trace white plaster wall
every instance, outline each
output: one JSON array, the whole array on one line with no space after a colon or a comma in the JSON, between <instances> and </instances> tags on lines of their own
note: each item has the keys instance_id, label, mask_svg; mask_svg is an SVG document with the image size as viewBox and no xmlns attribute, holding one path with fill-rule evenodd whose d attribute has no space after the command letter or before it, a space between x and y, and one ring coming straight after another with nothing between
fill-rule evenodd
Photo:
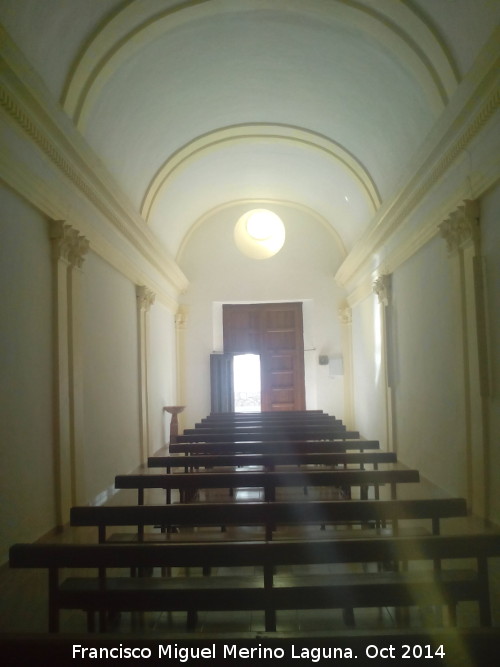
<instances>
[{"instance_id":1,"label":"white plaster wall","mask_svg":"<svg viewBox=\"0 0 500 667\"><path fill-rule=\"evenodd\" d=\"M155 303L150 310L149 367L149 407L151 451L155 452L168 441L170 422L170 416L163 413L163 406L176 405L176 348L174 315L160 303Z\"/></svg>"},{"instance_id":2,"label":"white plaster wall","mask_svg":"<svg viewBox=\"0 0 500 667\"><path fill-rule=\"evenodd\" d=\"M53 410L51 292L51 251L46 221L33 209L9 191L0 187L1 229L0 258L0 279L3 286L2 311L0 318L0 444L0 504L2 511L0 538L0 563L6 560L8 546L17 541L34 541L55 525L54 482L53 469Z\"/></svg>"},{"instance_id":3,"label":"white plaster wall","mask_svg":"<svg viewBox=\"0 0 500 667\"><path fill-rule=\"evenodd\" d=\"M185 393L187 407L183 426L187 427L210 412L209 354L213 351L221 351L221 303L280 301L304 301L304 331L306 390L306 403L308 408L319 408L343 418L343 378L330 378L326 369L318 365L318 354L341 355L340 324L337 317L337 310L344 293L335 283L333 277L341 259L341 253L333 237L322 225L304 214L285 207L272 207L285 222L287 236L284 248L275 256L266 260L250 260L238 251L233 240L233 228L242 210L223 211L200 227L193 233L178 262L190 281L190 286L183 299L188 308L186 336Z\"/></svg>"},{"instance_id":4,"label":"white plaster wall","mask_svg":"<svg viewBox=\"0 0 500 667\"><path fill-rule=\"evenodd\" d=\"M352 309L353 374L354 406L354 417L355 427L364 438L380 440L381 448L387 448L385 410L385 396L382 351L382 325L380 317L380 308L377 297L370 295Z\"/></svg>"},{"instance_id":5,"label":"white plaster wall","mask_svg":"<svg viewBox=\"0 0 500 667\"><path fill-rule=\"evenodd\" d=\"M460 309L457 266L454 259L448 257L445 241L436 237L411 258L394 273L392 280L392 330L394 343L391 349L394 385L395 413L395 436L399 459L409 466L419 468L421 475L451 494L466 495L466 465L462 351Z\"/></svg>"},{"instance_id":6,"label":"white plaster wall","mask_svg":"<svg viewBox=\"0 0 500 667\"><path fill-rule=\"evenodd\" d=\"M83 338L84 370L84 426L87 497L90 502L95 502L102 493L113 485L115 475L128 472L140 464L139 419L138 332L135 286L90 251L84 265L84 334Z\"/></svg>"},{"instance_id":7,"label":"white plaster wall","mask_svg":"<svg viewBox=\"0 0 500 667\"><path fill-rule=\"evenodd\" d=\"M489 403L490 448L490 459L488 468L490 497L490 519L500 525L500 495L498 491L500 484L500 223L499 219L500 203L500 186L498 186L481 199L481 217L482 251L485 265L486 297L488 316L487 324L490 367L490 380L491 384Z\"/></svg>"}]
</instances>

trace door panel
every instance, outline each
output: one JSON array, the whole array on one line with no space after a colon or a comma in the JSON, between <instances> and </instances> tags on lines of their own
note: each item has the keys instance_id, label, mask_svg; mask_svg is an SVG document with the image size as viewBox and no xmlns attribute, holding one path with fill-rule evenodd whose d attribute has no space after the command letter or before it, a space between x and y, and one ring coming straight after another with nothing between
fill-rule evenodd
<instances>
[{"instance_id":1,"label":"door panel","mask_svg":"<svg viewBox=\"0 0 500 667\"><path fill-rule=\"evenodd\" d=\"M223 310L224 348L225 353L241 353L252 352L261 354L261 405L263 411L282 410L305 410L302 303L275 304L224 305Z\"/></svg>"}]
</instances>

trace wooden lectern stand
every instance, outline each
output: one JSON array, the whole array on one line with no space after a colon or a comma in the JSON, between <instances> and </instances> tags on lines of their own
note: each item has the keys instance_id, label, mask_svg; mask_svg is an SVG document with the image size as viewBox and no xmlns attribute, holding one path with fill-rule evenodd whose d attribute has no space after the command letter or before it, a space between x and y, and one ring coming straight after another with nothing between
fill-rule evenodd
<instances>
[{"instance_id":1,"label":"wooden lectern stand","mask_svg":"<svg viewBox=\"0 0 500 667\"><path fill-rule=\"evenodd\" d=\"M170 444L177 442L178 428L178 414L182 412L185 408L185 406L165 406L163 409L171 415L170 432L170 438L169 440Z\"/></svg>"}]
</instances>

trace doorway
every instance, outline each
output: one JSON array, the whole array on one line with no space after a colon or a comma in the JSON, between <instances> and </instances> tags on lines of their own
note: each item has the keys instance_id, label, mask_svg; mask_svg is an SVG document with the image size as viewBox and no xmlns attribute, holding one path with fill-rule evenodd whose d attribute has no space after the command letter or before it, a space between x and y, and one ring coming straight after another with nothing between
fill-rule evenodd
<instances>
[{"instance_id":1,"label":"doorway","mask_svg":"<svg viewBox=\"0 0 500 667\"><path fill-rule=\"evenodd\" d=\"M243 354L233 356L233 379L234 401L234 410L237 412L261 412L261 372L260 355L254 354Z\"/></svg>"},{"instance_id":2,"label":"doorway","mask_svg":"<svg viewBox=\"0 0 500 667\"><path fill-rule=\"evenodd\" d=\"M223 323L224 353L233 357L251 355L260 357L260 411L287 410L305 410L304 348L303 337L302 303L265 303L263 304L223 305Z\"/></svg>"}]
</instances>

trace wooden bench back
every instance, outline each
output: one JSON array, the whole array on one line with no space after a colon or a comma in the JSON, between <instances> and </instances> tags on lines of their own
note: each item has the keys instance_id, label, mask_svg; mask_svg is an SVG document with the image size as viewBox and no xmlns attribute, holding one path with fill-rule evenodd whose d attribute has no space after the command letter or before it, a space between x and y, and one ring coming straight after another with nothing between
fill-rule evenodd
<instances>
[{"instance_id":1,"label":"wooden bench back","mask_svg":"<svg viewBox=\"0 0 500 667\"><path fill-rule=\"evenodd\" d=\"M299 427L303 426L308 428L315 427L330 427L334 428L343 426L342 420L327 416L322 417L308 418L304 417L264 419L258 418L222 419L203 419L199 422L195 423L195 428L216 428L220 427L225 428L237 427L240 428L253 427L264 428L268 427L271 428L282 427L287 428L292 426Z\"/></svg>"},{"instance_id":2,"label":"wooden bench back","mask_svg":"<svg viewBox=\"0 0 500 667\"><path fill-rule=\"evenodd\" d=\"M236 420L241 419L276 419L283 419L303 417L333 417L322 410L316 409L310 409L306 410L295 410L291 411L287 410L283 410L244 412L212 412L203 420L232 419Z\"/></svg>"},{"instance_id":3,"label":"wooden bench back","mask_svg":"<svg viewBox=\"0 0 500 667\"><path fill-rule=\"evenodd\" d=\"M331 466L342 465L377 465L387 463L397 463L397 458L395 452L368 452L304 452L240 454L206 454L192 455L186 459L186 457L173 455L169 456L153 456L148 458L148 468L166 468L168 473L169 469L193 467L224 467L261 466L267 468L295 465L327 465Z\"/></svg>"},{"instance_id":4,"label":"wooden bench back","mask_svg":"<svg viewBox=\"0 0 500 667\"><path fill-rule=\"evenodd\" d=\"M181 567L226 566L268 566L332 563L349 563L402 561L406 562L423 560L476 558L482 560L500 555L500 533L488 534L443 536L358 538L341 540L249 542L201 543L174 543L166 545L132 544L52 544L46 543L16 544L10 548L9 565L15 568L114 568L177 566Z\"/></svg>"},{"instance_id":5,"label":"wooden bench back","mask_svg":"<svg viewBox=\"0 0 500 667\"><path fill-rule=\"evenodd\" d=\"M276 453L303 452L343 452L349 450L355 450L362 451L380 449L380 444L378 440L365 440L355 439L328 441L288 440L255 440L239 441L235 440L198 442L190 436L180 436L183 440L169 444L169 452L174 453L183 453L187 454L198 453Z\"/></svg>"},{"instance_id":6,"label":"wooden bench back","mask_svg":"<svg viewBox=\"0 0 500 667\"><path fill-rule=\"evenodd\" d=\"M89 526L98 527L101 542L106 539L105 528L113 526L191 526L263 526L266 530L266 538L272 539L273 529L280 525L311 525L350 522L391 522L395 531L399 520L418 519L432 520L433 534L440 534L440 519L467 515L467 506L464 498L440 498L435 499L397 500L327 501L256 503L208 503L198 504L115 506L85 507L72 507L70 517L71 526Z\"/></svg>"},{"instance_id":7,"label":"wooden bench back","mask_svg":"<svg viewBox=\"0 0 500 667\"><path fill-rule=\"evenodd\" d=\"M91 630L93 613L99 610L102 630L106 629L104 612L108 610L187 610L189 627L194 627L198 609L230 610L239 609L264 609L266 631L276 631L276 609L331 608L348 605L363 606L434 604L451 604L453 608L460 600L478 600L481 625L491 625L490 597L487 558L500 555L500 534L384 538L299 541L145 544L17 544L10 548L10 566L17 568L47 568L49 574L48 601L49 632L59 631L59 609L86 609ZM324 576L322 580L288 577L275 585L275 577L280 575L280 566L386 562L394 562L475 558L476 572L449 568L443 573L416 572L417 580L405 571L387 573L382 577L367 573L353 580L346 575ZM226 577L208 578L209 587L198 577L187 577L176 587L176 578L113 576L108 588L107 568L139 569L140 574L148 568L188 567L262 567L262 577L240 578L231 585ZM60 582L59 570L63 568L97 569L97 577L86 576Z\"/></svg>"},{"instance_id":8,"label":"wooden bench back","mask_svg":"<svg viewBox=\"0 0 500 667\"><path fill-rule=\"evenodd\" d=\"M170 490L192 491L200 489L231 489L244 487L263 488L266 500L271 501L275 500L275 489L279 487L334 487L375 486L383 484L390 484L392 488L392 497L395 497L395 485L401 483L419 483L419 471L405 468L388 470L313 470L214 472L199 472L179 474L132 474L115 476L115 485L116 489L136 489L140 490L151 488ZM140 496L138 503L142 504Z\"/></svg>"},{"instance_id":9,"label":"wooden bench back","mask_svg":"<svg viewBox=\"0 0 500 667\"><path fill-rule=\"evenodd\" d=\"M196 438L201 441L209 439L213 441L236 440L337 440L359 438L359 431L347 431L345 426L339 427L317 427L291 426L287 427L281 426L248 426L244 427L232 426L217 426L210 428L187 428L177 437L184 439L177 442L186 442L185 438Z\"/></svg>"}]
</instances>

